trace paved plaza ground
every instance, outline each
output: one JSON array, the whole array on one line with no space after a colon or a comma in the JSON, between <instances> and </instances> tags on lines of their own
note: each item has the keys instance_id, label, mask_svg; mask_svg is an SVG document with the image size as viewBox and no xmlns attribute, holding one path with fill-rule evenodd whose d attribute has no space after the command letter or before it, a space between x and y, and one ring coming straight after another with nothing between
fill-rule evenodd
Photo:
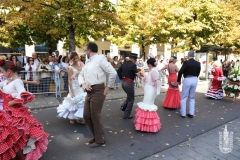
<instances>
[{"instance_id":1,"label":"paved plaza ground","mask_svg":"<svg viewBox=\"0 0 240 160\"><path fill-rule=\"evenodd\" d=\"M77 124L71 125L67 119L57 118L56 107L61 101L55 99L53 95L49 97L37 96L36 100L29 105L33 112L33 116L40 120L44 125L45 130L50 133L48 149L41 159L42 160L56 159L59 160L89 160L98 159L132 160L143 159L147 160L158 159L183 160L194 159L198 160L214 159L225 160L225 159L236 160L240 160L240 121L239 114L240 100L233 101L229 99L217 100L206 99L204 95L207 89L207 81L200 81L197 88L196 97L196 113L193 119L187 117L184 119L179 116L179 109L174 110L164 109L161 105L165 97L165 93L167 90L167 86L162 87L162 93L156 99L155 104L159 107L158 112L161 119L162 127L158 133L150 133L135 131L134 126L134 120L122 120L123 112L119 110L120 106L124 99L125 93L120 89L111 90L107 100L105 101L102 113L102 118L106 134L107 142L103 147L93 149L88 147L86 142L91 136L89 129L86 125ZM227 125L229 131L233 132L234 143L232 152L228 154L223 154L219 149L218 143L219 137L219 132L223 131L224 125ZM141 88L136 88L136 98L132 113L134 116L138 101L142 101L143 91Z\"/></svg>"}]
</instances>

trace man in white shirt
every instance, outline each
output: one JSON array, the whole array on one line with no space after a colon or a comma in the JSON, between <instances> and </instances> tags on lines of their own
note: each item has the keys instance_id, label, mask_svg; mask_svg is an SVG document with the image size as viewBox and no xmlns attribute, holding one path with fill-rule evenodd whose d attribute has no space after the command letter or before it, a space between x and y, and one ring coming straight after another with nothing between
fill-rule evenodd
<instances>
[{"instance_id":1,"label":"man in white shirt","mask_svg":"<svg viewBox=\"0 0 240 160\"><path fill-rule=\"evenodd\" d=\"M20 63L21 63L23 70L26 70L24 68L27 62L27 58L29 57L25 56L25 49L22 49L21 52L21 56L18 56L17 58Z\"/></svg>"},{"instance_id":2,"label":"man in white shirt","mask_svg":"<svg viewBox=\"0 0 240 160\"><path fill-rule=\"evenodd\" d=\"M33 64L38 71L38 69L40 64L40 60L38 59L37 54L38 53L34 52L32 53L33 63Z\"/></svg>"},{"instance_id":3,"label":"man in white shirt","mask_svg":"<svg viewBox=\"0 0 240 160\"><path fill-rule=\"evenodd\" d=\"M88 59L85 64L78 78L79 83L82 87L87 93L84 106L84 118L86 123L89 127L94 137L87 141L90 143L89 147L92 148L102 146L106 142L105 137L104 130L101 121L101 112L105 98L109 90L114 84L116 76L116 71L109 62L108 64L106 57L98 54L98 46L93 42L89 42L86 46L86 54ZM108 82L106 88L104 84L106 80L106 76L108 73Z\"/></svg>"},{"instance_id":4,"label":"man in white shirt","mask_svg":"<svg viewBox=\"0 0 240 160\"><path fill-rule=\"evenodd\" d=\"M28 57L25 55L25 49L22 49L21 51L21 55L17 57L18 61L21 63L22 67L22 68L21 72L19 76L21 77L21 79L25 80L25 73L26 75L25 69L25 65L26 67Z\"/></svg>"}]
</instances>

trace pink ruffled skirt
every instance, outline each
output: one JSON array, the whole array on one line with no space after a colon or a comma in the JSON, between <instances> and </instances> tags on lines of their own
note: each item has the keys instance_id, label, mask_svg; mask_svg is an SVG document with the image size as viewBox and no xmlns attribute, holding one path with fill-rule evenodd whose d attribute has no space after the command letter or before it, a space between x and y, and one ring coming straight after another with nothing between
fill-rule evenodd
<instances>
[{"instance_id":1,"label":"pink ruffled skirt","mask_svg":"<svg viewBox=\"0 0 240 160\"><path fill-rule=\"evenodd\" d=\"M134 125L136 130L148 132L157 132L159 131L161 127L160 118L157 113L156 111L145 111L140 108L137 108L136 110L136 114L134 122L136 124Z\"/></svg>"}]
</instances>

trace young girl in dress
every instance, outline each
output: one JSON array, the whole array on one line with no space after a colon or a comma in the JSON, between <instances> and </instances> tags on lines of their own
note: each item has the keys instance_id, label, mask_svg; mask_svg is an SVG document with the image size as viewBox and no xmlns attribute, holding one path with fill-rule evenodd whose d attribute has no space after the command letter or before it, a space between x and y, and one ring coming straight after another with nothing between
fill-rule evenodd
<instances>
[{"instance_id":1,"label":"young girl in dress","mask_svg":"<svg viewBox=\"0 0 240 160\"><path fill-rule=\"evenodd\" d=\"M79 65L79 57L77 53L76 52L72 52L70 58L72 62L71 66L69 66L68 71L68 78L69 90L69 94L64 99L57 109L57 110L59 117L68 118L70 119L70 123L73 124L74 124L76 120L79 123L84 124L83 114L83 110L86 93L80 86L78 82L78 75L80 72L83 66L84 65Z\"/></svg>"},{"instance_id":2,"label":"young girl in dress","mask_svg":"<svg viewBox=\"0 0 240 160\"><path fill-rule=\"evenodd\" d=\"M38 85L40 83L37 81L30 81L22 80L24 84L34 84ZM0 82L3 82L5 79L6 81L6 79L0 71ZM2 110L3 100L2 96L1 98L0 96L0 110ZM1 61L2 60L6 60L7 58L4 56L0 56ZM11 62L12 60L13 55L10 59ZM16 61L13 61L14 64L16 64Z\"/></svg>"},{"instance_id":3,"label":"young girl in dress","mask_svg":"<svg viewBox=\"0 0 240 160\"><path fill-rule=\"evenodd\" d=\"M3 104L3 110L0 111L0 120L1 124L0 137L0 160L18 159L35 160L39 159L46 150L48 142L47 138L49 134L43 131L43 125L34 118L31 113L28 109L24 104L30 102L34 99L34 95L26 91L23 84L22 80L19 78L18 73L22 68L20 63L15 64L11 61L0 60L0 70L2 73L2 75L7 79L0 83L0 87L2 92Z\"/></svg>"}]
</instances>

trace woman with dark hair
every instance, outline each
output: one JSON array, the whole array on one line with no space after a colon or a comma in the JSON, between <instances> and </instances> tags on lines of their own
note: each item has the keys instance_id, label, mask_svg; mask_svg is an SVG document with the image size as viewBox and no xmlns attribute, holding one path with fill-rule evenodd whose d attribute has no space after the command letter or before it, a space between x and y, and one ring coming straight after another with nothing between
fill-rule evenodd
<instances>
[{"instance_id":1,"label":"woman with dark hair","mask_svg":"<svg viewBox=\"0 0 240 160\"><path fill-rule=\"evenodd\" d=\"M46 97L49 96L48 91L49 93L49 89L51 77L51 65L50 67L48 58L44 58L42 61L43 63L39 65L39 69L38 70L40 73L40 92L43 92Z\"/></svg>"},{"instance_id":2,"label":"woman with dark hair","mask_svg":"<svg viewBox=\"0 0 240 160\"><path fill-rule=\"evenodd\" d=\"M27 64L25 66L26 75L26 79L27 81L31 81L38 80L37 70L38 69L36 65L34 65L34 59L32 57L28 57L27 60ZM29 84L28 87L28 91L32 93L37 93L37 85L35 85Z\"/></svg>"},{"instance_id":3,"label":"woman with dark hair","mask_svg":"<svg viewBox=\"0 0 240 160\"><path fill-rule=\"evenodd\" d=\"M166 69L168 70L169 75L167 76L167 75L164 71L164 74L168 77L168 83L169 87L164 101L163 103L163 107L167 108L171 108L175 109L180 107L180 102L181 98L180 96L179 87L177 81L177 73L179 70L176 64L175 63L177 62L177 58L174 56L172 56L169 61L169 64L163 68L162 67L162 71Z\"/></svg>"},{"instance_id":4,"label":"woman with dark hair","mask_svg":"<svg viewBox=\"0 0 240 160\"><path fill-rule=\"evenodd\" d=\"M114 69L117 71L118 69L121 65L118 59L118 56L114 56L113 61L111 63ZM119 77L118 76L117 74L115 81L115 87L118 88L121 83L121 81Z\"/></svg>"},{"instance_id":5,"label":"woman with dark hair","mask_svg":"<svg viewBox=\"0 0 240 160\"><path fill-rule=\"evenodd\" d=\"M14 62L15 65L18 61L18 60L16 55L11 55L10 60Z\"/></svg>"},{"instance_id":6,"label":"woman with dark hair","mask_svg":"<svg viewBox=\"0 0 240 160\"><path fill-rule=\"evenodd\" d=\"M48 142L47 138L49 134L43 131L43 125L34 118L31 113L28 109L24 104L30 102L34 99L34 95L26 91L22 81L19 77L18 73L22 68L21 64L19 63L14 64L13 61L8 61L0 60L0 70L6 79L6 80L0 83L0 87L2 92L3 102L3 109L0 113L1 130L0 135L0 159L6 160L11 159L27 159L25 160L39 159L46 150Z\"/></svg>"},{"instance_id":7,"label":"woman with dark hair","mask_svg":"<svg viewBox=\"0 0 240 160\"><path fill-rule=\"evenodd\" d=\"M70 119L70 123L73 124L77 121L77 123L85 124L85 122L83 118L83 110L86 93L80 86L78 82L78 76L83 66L83 64L81 65L79 65L79 57L77 53L78 52L71 52L71 54L70 58L72 62L68 69L68 78L69 90L69 94L64 99L57 109L57 110L59 117L67 118Z\"/></svg>"},{"instance_id":8,"label":"woman with dark hair","mask_svg":"<svg viewBox=\"0 0 240 160\"><path fill-rule=\"evenodd\" d=\"M160 130L161 126L160 119L157 113L157 111L158 107L154 104L155 99L158 94L160 94L160 89L161 83L159 77L159 73L157 67L156 68L157 63L155 59L151 58L147 60L147 64L150 72L148 73L146 77L144 77L142 81L143 83L144 91L144 95L143 102L139 102L138 105L137 103L138 107L136 110L136 116L134 121L135 125L135 129L138 130L148 132L156 132Z\"/></svg>"}]
</instances>

